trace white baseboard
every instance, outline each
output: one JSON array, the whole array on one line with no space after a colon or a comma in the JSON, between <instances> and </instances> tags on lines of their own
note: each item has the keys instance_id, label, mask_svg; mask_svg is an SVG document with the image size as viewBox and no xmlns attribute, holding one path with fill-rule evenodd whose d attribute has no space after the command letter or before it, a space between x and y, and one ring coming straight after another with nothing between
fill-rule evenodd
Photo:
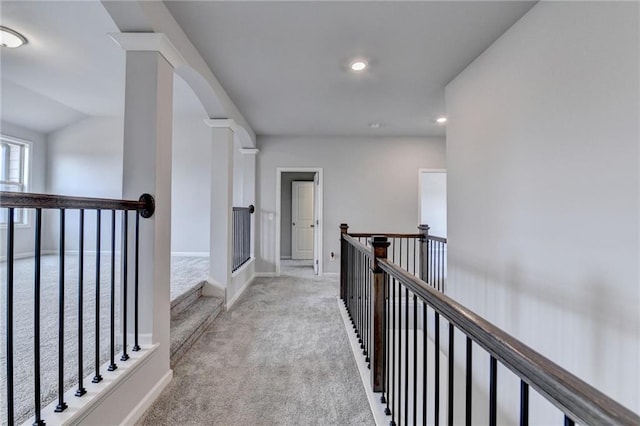
<instances>
[{"instance_id":1,"label":"white baseboard","mask_svg":"<svg viewBox=\"0 0 640 426\"><path fill-rule=\"evenodd\" d=\"M338 276L341 274L338 272L327 272L323 273L323 276Z\"/></svg>"},{"instance_id":2,"label":"white baseboard","mask_svg":"<svg viewBox=\"0 0 640 426\"><path fill-rule=\"evenodd\" d=\"M205 282L202 288L202 292L203 296L209 296L221 298L226 301L226 288L217 282L213 277L209 276Z\"/></svg>"},{"instance_id":3,"label":"white baseboard","mask_svg":"<svg viewBox=\"0 0 640 426\"><path fill-rule=\"evenodd\" d=\"M250 277L250 279L246 281L230 301L226 304L226 308L227 310L231 308L237 301L239 298L248 287L254 280L256 275L255 274Z\"/></svg>"},{"instance_id":4,"label":"white baseboard","mask_svg":"<svg viewBox=\"0 0 640 426\"><path fill-rule=\"evenodd\" d=\"M176 257L195 257L206 258L210 256L209 252L175 252L171 251L171 256Z\"/></svg>"},{"instance_id":5,"label":"white baseboard","mask_svg":"<svg viewBox=\"0 0 640 426\"><path fill-rule=\"evenodd\" d=\"M274 277L276 276L275 272L256 272L254 275L254 277L258 278L259 277Z\"/></svg>"},{"instance_id":6,"label":"white baseboard","mask_svg":"<svg viewBox=\"0 0 640 426\"><path fill-rule=\"evenodd\" d=\"M151 405L157 398L167 385L171 382L173 374L173 370L169 370L160 380L137 405L122 422L121 425L134 425L144 414Z\"/></svg>"},{"instance_id":7,"label":"white baseboard","mask_svg":"<svg viewBox=\"0 0 640 426\"><path fill-rule=\"evenodd\" d=\"M283 260L290 260L291 258L291 256L281 256L280 259Z\"/></svg>"}]
</instances>

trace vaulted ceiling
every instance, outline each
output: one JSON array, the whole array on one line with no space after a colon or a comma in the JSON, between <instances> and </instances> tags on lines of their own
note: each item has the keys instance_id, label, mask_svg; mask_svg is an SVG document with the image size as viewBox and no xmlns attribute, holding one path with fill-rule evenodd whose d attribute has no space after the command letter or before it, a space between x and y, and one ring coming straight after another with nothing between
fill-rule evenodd
<instances>
[{"instance_id":1,"label":"vaulted ceiling","mask_svg":"<svg viewBox=\"0 0 640 426\"><path fill-rule=\"evenodd\" d=\"M533 1L415 2L389 1L321 2L165 1L168 9L258 135L328 135L332 136L393 135L444 135L444 127L435 122L436 117L446 113L443 87L533 6ZM0 5L0 24L22 32L29 40L29 45L13 50L2 48L1 55L1 119L46 132L91 115L122 115L124 82L124 53L106 34L119 30L100 2L2 1ZM195 97L185 83L176 79L176 111L186 114L203 113ZM360 74L350 71L348 64L355 58L365 58L370 66Z\"/></svg>"}]
</instances>

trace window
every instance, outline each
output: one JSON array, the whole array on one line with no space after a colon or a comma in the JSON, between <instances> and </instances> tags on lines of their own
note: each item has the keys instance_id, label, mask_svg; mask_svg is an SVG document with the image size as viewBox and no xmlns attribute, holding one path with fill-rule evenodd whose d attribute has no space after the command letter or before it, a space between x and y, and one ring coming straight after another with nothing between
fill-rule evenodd
<instances>
[{"instance_id":1,"label":"window","mask_svg":"<svg viewBox=\"0 0 640 426\"><path fill-rule=\"evenodd\" d=\"M27 187L28 165L29 143L0 135L0 191L19 192L27 192ZM27 224L27 215L25 209L16 209L14 215L14 220L16 224ZM1 209L0 214L0 224L6 224L8 220L8 209Z\"/></svg>"}]
</instances>

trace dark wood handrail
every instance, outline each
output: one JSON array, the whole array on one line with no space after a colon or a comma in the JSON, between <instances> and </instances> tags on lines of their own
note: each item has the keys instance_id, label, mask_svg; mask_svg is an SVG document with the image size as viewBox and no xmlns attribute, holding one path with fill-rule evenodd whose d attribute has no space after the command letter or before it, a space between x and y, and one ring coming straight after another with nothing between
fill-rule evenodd
<instances>
[{"instance_id":1,"label":"dark wood handrail","mask_svg":"<svg viewBox=\"0 0 640 426\"><path fill-rule=\"evenodd\" d=\"M254 205L250 205L247 207L232 207L232 210L235 211L247 211L251 214L253 214L255 210L255 209Z\"/></svg>"},{"instance_id":2,"label":"dark wood handrail","mask_svg":"<svg viewBox=\"0 0 640 426\"><path fill-rule=\"evenodd\" d=\"M47 194L8 192L0 191L0 207L11 208L31 208L54 209L85 209L118 210L132 210L139 211L142 217L148 218L153 215L155 208L155 202L153 197L148 194L143 194L138 201L84 197L64 196Z\"/></svg>"},{"instance_id":3,"label":"dark wood handrail","mask_svg":"<svg viewBox=\"0 0 640 426\"><path fill-rule=\"evenodd\" d=\"M384 236L388 238L415 238L417 239L422 237L422 234L412 234L392 233L347 233L351 236L357 238L367 238L375 236Z\"/></svg>"},{"instance_id":4,"label":"dark wood handrail","mask_svg":"<svg viewBox=\"0 0 640 426\"><path fill-rule=\"evenodd\" d=\"M482 347L577 423L593 425L599 424L614 425L640 425L640 416L634 413L504 331L445 295L432 288L418 278L396 266L387 259L378 258L377 261L380 268L405 286L472 339L477 344Z\"/></svg>"},{"instance_id":5,"label":"dark wood handrail","mask_svg":"<svg viewBox=\"0 0 640 426\"><path fill-rule=\"evenodd\" d=\"M360 252L366 256L371 259L373 258L372 248L355 239L352 235L353 234L343 234L343 238L350 244Z\"/></svg>"}]
</instances>

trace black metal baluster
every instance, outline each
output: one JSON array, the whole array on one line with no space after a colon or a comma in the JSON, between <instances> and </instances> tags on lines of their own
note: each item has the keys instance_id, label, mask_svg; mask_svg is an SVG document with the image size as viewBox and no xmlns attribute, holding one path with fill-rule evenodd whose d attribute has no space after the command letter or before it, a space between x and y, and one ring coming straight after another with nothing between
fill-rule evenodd
<instances>
[{"instance_id":1,"label":"black metal baluster","mask_svg":"<svg viewBox=\"0 0 640 426\"><path fill-rule=\"evenodd\" d=\"M575 424L575 423L572 419L565 415L564 418L564 426L574 426Z\"/></svg>"},{"instance_id":2,"label":"black metal baluster","mask_svg":"<svg viewBox=\"0 0 640 426\"><path fill-rule=\"evenodd\" d=\"M116 211L112 209L111 232L111 277L110 300L110 364L107 369L109 371L113 371L117 369L117 365L115 362L115 254L116 232L115 234L116 226Z\"/></svg>"},{"instance_id":3,"label":"black metal baluster","mask_svg":"<svg viewBox=\"0 0 640 426\"><path fill-rule=\"evenodd\" d=\"M402 290L401 285L398 281L398 295L399 299L398 306L398 345L397 349L398 357L398 376L397 399L397 408L396 412L398 419L397 426L401 426L401 410L402 394L401 390L402 376Z\"/></svg>"},{"instance_id":4,"label":"black metal baluster","mask_svg":"<svg viewBox=\"0 0 640 426\"><path fill-rule=\"evenodd\" d=\"M472 341L470 337L466 337L466 375L465 416L465 422L466 426L470 426L472 423Z\"/></svg>"},{"instance_id":5,"label":"black metal baluster","mask_svg":"<svg viewBox=\"0 0 640 426\"><path fill-rule=\"evenodd\" d=\"M122 327L123 343L121 361L126 361L130 358L127 352L127 336L128 330L127 325L128 309L127 305L128 293L128 214L127 210L123 210L123 239L122 244L123 268L122 281L123 279L122 288L122 316L123 322Z\"/></svg>"},{"instance_id":6,"label":"black metal baluster","mask_svg":"<svg viewBox=\"0 0 640 426\"><path fill-rule=\"evenodd\" d=\"M99 383L103 378L100 373L100 299L101 295L100 288L100 274L101 252L101 210L97 208L96 213L96 255L95 296L95 374L92 380L92 383Z\"/></svg>"},{"instance_id":7,"label":"black metal baluster","mask_svg":"<svg viewBox=\"0 0 640 426\"><path fill-rule=\"evenodd\" d=\"M64 322L65 310L64 306L65 284L65 210L60 208L59 239L59 292L58 309L59 313L58 320L58 402L54 411L61 412L65 410L68 406L64 400Z\"/></svg>"},{"instance_id":8,"label":"black metal baluster","mask_svg":"<svg viewBox=\"0 0 640 426\"><path fill-rule=\"evenodd\" d=\"M79 275L78 282L78 388L75 393L75 396L79 397L87 393L83 385L83 295L84 291L83 284L84 258L84 209L80 209L79 214Z\"/></svg>"},{"instance_id":9,"label":"black metal baluster","mask_svg":"<svg viewBox=\"0 0 640 426\"><path fill-rule=\"evenodd\" d=\"M490 401L489 424L491 426L496 426L497 420L497 361L492 355L490 358Z\"/></svg>"},{"instance_id":10,"label":"black metal baluster","mask_svg":"<svg viewBox=\"0 0 640 426\"><path fill-rule=\"evenodd\" d=\"M448 398L447 402L448 406L448 425L453 426L453 419L454 397L454 362L454 327L452 323L449 323L449 336L448 359Z\"/></svg>"},{"instance_id":11,"label":"black metal baluster","mask_svg":"<svg viewBox=\"0 0 640 426\"><path fill-rule=\"evenodd\" d=\"M440 329L439 324L440 320L440 316L438 312L435 312L434 319L434 330L435 334L434 351L434 424L439 424L440 400L440 358L439 354L440 348Z\"/></svg>"},{"instance_id":12,"label":"black metal baluster","mask_svg":"<svg viewBox=\"0 0 640 426\"><path fill-rule=\"evenodd\" d=\"M384 289L384 304L383 327L384 331L383 336L383 356L385 367L385 374L383 378L384 383L383 386L383 391L380 400L381 403L386 404L385 412L388 416L388 403L389 367L389 355L388 351L389 335L389 286L388 288L389 278L385 274Z\"/></svg>"},{"instance_id":13,"label":"black metal baluster","mask_svg":"<svg viewBox=\"0 0 640 426\"><path fill-rule=\"evenodd\" d=\"M6 311L6 352L7 400L7 418L8 424L13 425L14 421L14 402L13 345L13 307L14 263L14 208L8 208L7 239L7 256L6 254L7 268L6 272L7 282Z\"/></svg>"},{"instance_id":14,"label":"black metal baluster","mask_svg":"<svg viewBox=\"0 0 640 426\"><path fill-rule=\"evenodd\" d=\"M423 420L423 426L426 426L427 420L427 405L428 397L427 399L428 381L428 307L426 301L423 301L423 394L422 398Z\"/></svg>"},{"instance_id":15,"label":"black metal baluster","mask_svg":"<svg viewBox=\"0 0 640 426\"><path fill-rule=\"evenodd\" d=\"M395 278L389 277L389 284L391 287L391 294L390 301L392 314L391 319L391 328L390 357L390 362L391 368L390 375L389 396L391 408L394 408L395 398L395 367L396 359L395 354L396 326L395 328L396 320L395 286ZM391 416L392 412L388 406L386 414ZM392 416L391 425L395 424Z\"/></svg>"},{"instance_id":16,"label":"black metal baluster","mask_svg":"<svg viewBox=\"0 0 640 426\"><path fill-rule=\"evenodd\" d=\"M41 276L41 232L42 212L41 208L36 208L35 225L35 234L34 257L35 264L34 279L34 404L35 418L34 425L46 425L41 416L41 410L40 367L40 306Z\"/></svg>"},{"instance_id":17,"label":"black metal baluster","mask_svg":"<svg viewBox=\"0 0 640 426\"><path fill-rule=\"evenodd\" d=\"M134 345L131 351L138 351L141 349L139 345L139 322L138 318L139 314L139 248L139 229L140 215L139 211L136 211L135 236L135 247L134 280Z\"/></svg>"},{"instance_id":18,"label":"black metal baluster","mask_svg":"<svg viewBox=\"0 0 640 426\"><path fill-rule=\"evenodd\" d=\"M408 413L409 391L409 326L409 290L405 287L405 352L405 364L404 387L404 393L405 397L404 402L404 413L405 421L408 425Z\"/></svg>"},{"instance_id":19,"label":"black metal baluster","mask_svg":"<svg viewBox=\"0 0 640 426\"><path fill-rule=\"evenodd\" d=\"M520 426L528 426L529 422L529 385L525 382L521 380L520 393L520 423L519 421Z\"/></svg>"},{"instance_id":20,"label":"black metal baluster","mask_svg":"<svg viewBox=\"0 0 640 426\"><path fill-rule=\"evenodd\" d=\"M413 384L413 422L414 426L417 424L417 371L417 296L413 293L413 320Z\"/></svg>"}]
</instances>

